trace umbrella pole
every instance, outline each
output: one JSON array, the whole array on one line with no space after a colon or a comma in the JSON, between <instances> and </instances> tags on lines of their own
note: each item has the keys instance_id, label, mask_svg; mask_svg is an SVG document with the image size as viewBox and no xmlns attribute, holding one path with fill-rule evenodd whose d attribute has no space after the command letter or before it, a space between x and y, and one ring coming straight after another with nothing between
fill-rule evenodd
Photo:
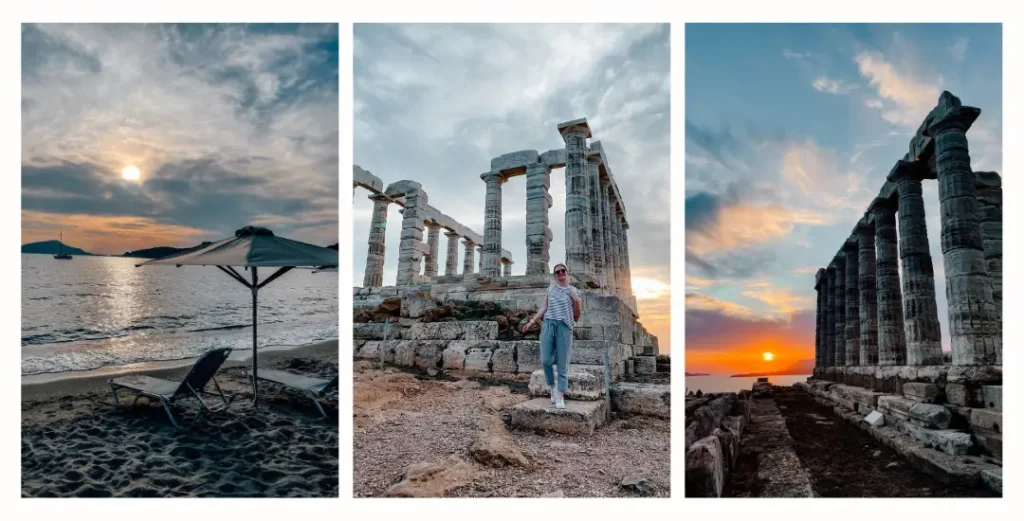
<instances>
[{"instance_id":1,"label":"umbrella pole","mask_svg":"<svg viewBox=\"0 0 1024 521\"><path fill-rule=\"evenodd\" d=\"M252 360L252 366L253 406L257 406L258 393L257 384L257 315L258 283L257 267L251 267L252 279L252 292L253 306L252 310L253 322L253 337Z\"/></svg>"}]
</instances>

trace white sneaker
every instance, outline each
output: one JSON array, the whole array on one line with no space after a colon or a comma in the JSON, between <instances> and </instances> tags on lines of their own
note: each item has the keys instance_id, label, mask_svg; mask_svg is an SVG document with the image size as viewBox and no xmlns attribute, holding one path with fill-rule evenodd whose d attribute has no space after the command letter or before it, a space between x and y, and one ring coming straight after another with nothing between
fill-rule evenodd
<instances>
[{"instance_id":1,"label":"white sneaker","mask_svg":"<svg viewBox=\"0 0 1024 521\"><path fill-rule=\"evenodd\" d=\"M558 392L555 388L551 388L549 395L550 393L551 405L555 405L558 396Z\"/></svg>"},{"instance_id":2,"label":"white sneaker","mask_svg":"<svg viewBox=\"0 0 1024 521\"><path fill-rule=\"evenodd\" d=\"M560 393L555 403L555 408L558 409L565 409L565 405L564 398Z\"/></svg>"}]
</instances>

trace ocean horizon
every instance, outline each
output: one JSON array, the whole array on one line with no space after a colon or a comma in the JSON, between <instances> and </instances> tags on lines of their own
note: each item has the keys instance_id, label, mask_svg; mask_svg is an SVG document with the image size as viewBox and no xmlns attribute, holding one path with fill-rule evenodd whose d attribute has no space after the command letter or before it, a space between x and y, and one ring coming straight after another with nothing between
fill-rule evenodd
<instances>
[{"instance_id":1,"label":"ocean horizon","mask_svg":"<svg viewBox=\"0 0 1024 521\"><path fill-rule=\"evenodd\" d=\"M732 377L728 372L718 374L710 374L706 376L685 376L685 383L686 393L693 392L700 390L704 393L736 392L744 389L750 390L759 377ZM774 385L785 386L790 386L797 382L806 381L811 375L801 375L768 376L768 381Z\"/></svg>"},{"instance_id":2,"label":"ocean horizon","mask_svg":"<svg viewBox=\"0 0 1024 521\"><path fill-rule=\"evenodd\" d=\"M134 267L145 259L107 256L79 256L69 261L55 259L50 255L22 254L22 375L78 371L143 362L188 359L216 347L252 350L252 302L249 290L214 267L186 266L178 268L168 266ZM315 273L305 269L293 270L259 291L259 347L296 346L338 338L338 289L336 273Z\"/></svg>"}]
</instances>

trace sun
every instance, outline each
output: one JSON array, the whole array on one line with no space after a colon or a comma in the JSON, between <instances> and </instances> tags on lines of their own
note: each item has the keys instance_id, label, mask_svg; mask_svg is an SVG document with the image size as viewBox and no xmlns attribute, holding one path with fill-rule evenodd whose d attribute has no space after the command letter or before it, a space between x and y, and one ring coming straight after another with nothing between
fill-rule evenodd
<instances>
[{"instance_id":1,"label":"sun","mask_svg":"<svg viewBox=\"0 0 1024 521\"><path fill-rule=\"evenodd\" d=\"M774 354L770 352L764 352L762 355L764 360L767 361L772 361L774 357Z\"/></svg>"},{"instance_id":2,"label":"sun","mask_svg":"<svg viewBox=\"0 0 1024 521\"><path fill-rule=\"evenodd\" d=\"M135 181L140 180L140 171L137 167L133 165L129 165L123 169L121 173L124 180Z\"/></svg>"}]
</instances>

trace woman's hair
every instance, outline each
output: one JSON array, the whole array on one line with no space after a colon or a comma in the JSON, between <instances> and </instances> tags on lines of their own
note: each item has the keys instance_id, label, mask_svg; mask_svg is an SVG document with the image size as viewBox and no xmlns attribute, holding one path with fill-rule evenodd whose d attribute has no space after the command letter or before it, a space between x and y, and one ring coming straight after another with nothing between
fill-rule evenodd
<instances>
[{"instance_id":1,"label":"woman's hair","mask_svg":"<svg viewBox=\"0 0 1024 521\"><path fill-rule=\"evenodd\" d=\"M553 272L556 271L559 266L562 266L568 273L568 269L566 265L562 263L557 263L553 268Z\"/></svg>"}]
</instances>

